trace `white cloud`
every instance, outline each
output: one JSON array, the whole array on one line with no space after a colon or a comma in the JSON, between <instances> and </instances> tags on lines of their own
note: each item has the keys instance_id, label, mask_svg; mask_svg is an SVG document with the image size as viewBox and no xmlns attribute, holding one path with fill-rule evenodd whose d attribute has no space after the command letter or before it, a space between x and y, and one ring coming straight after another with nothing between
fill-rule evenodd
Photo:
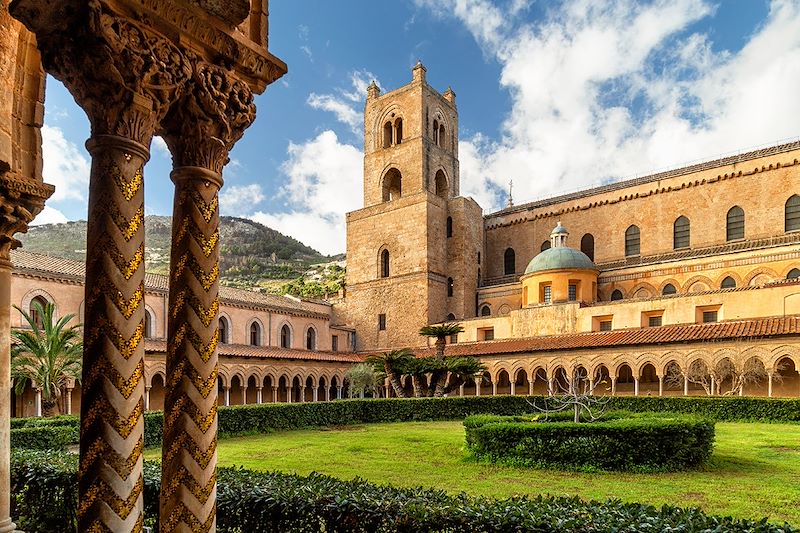
<instances>
[{"instance_id":1,"label":"white cloud","mask_svg":"<svg viewBox=\"0 0 800 533\"><path fill-rule=\"evenodd\" d=\"M270 213L258 212L250 218L293 237L325 254L341 253L345 251L345 213L360 208L363 200L362 182L363 166L363 153L352 145L341 143L333 131L328 130L302 144L289 143L288 158L280 169L290 180L280 191L288 200L289 213Z\"/></svg>"},{"instance_id":2,"label":"white cloud","mask_svg":"<svg viewBox=\"0 0 800 533\"><path fill-rule=\"evenodd\" d=\"M219 195L220 211L222 215L243 217L254 212L258 204L266 198L262 188L259 184L250 184L248 185L236 185L223 187Z\"/></svg>"},{"instance_id":3,"label":"white cloud","mask_svg":"<svg viewBox=\"0 0 800 533\"><path fill-rule=\"evenodd\" d=\"M151 149L152 154L153 154L169 159L171 158L171 153L165 141L162 137L158 136L154 136L152 140Z\"/></svg>"},{"instance_id":4,"label":"white cloud","mask_svg":"<svg viewBox=\"0 0 800 533\"><path fill-rule=\"evenodd\" d=\"M35 218L30 224L30 226L35 226L47 224L58 224L67 222L68 220L66 216L58 210L52 207L46 205L44 208Z\"/></svg>"},{"instance_id":5,"label":"white cloud","mask_svg":"<svg viewBox=\"0 0 800 533\"><path fill-rule=\"evenodd\" d=\"M323 110L333 113L339 121L348 126L353 133L358 136L363 136L363 103L368 85L377 78L367 70L358 70L350 73L350 87L337 89L334 94L321 94L311 93L307 100L308 105L315 109Z\"/></svg>"},{"instance_id":6,"label":"white cloud","mask_svg":"<svg viewBox=\"0 0 800 533\"><path fill-rule=\"evenodd\" d=\"M45 125L42 127L43 157L43 177L45 182L55 186L55 192L48 202L56 203L68 200L85 201L88 195L88 186L91 167L89 159L84 154L76 145L67 140L61 128Z\"/></svg>"},{"instance_id":7,"label":"white cloud","mask_svg":"<svg viewBox=\"0 0 800 533\"><path fill-rule=\"evenodd\" d=\"M534 23L520 22L515 12L526 8L525 2L515 1L505 11L486 0L415 0L439 16L460 19L486 53L502 65L500 84L510 92L513 104L502 125L502 139L491 145L480 138L461 141L462 192L478 194L492 184L505 191L509 178L514 178L514 197L519 202L671 166L797 136L800 131L796 118L800 113L800 4L791 0L773 0L767 19L755 28L741 51L715 51L711 45L713 36L691 25L715 12L706 0L657 0L645 4L634 0L568 0L549 10L545 18ZM501 207L500 200L483 207Z\"/></svg>"}]
</instances>

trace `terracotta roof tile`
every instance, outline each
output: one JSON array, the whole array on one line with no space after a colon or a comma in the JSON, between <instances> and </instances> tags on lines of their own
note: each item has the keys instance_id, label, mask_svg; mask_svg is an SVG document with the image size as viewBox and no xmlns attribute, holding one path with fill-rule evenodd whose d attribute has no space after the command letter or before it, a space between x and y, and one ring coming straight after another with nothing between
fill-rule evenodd
<instances>
[{"instance_id":1,"label":"terracotta roof tile","mask_svg":"<svg viewBox=\"0 0 800 533\"><path fill-rule=\"evenodd\" d=\"M289 359L310 361L329 362L358 363L364 361L365 355L346 352L313 351L272 347L256 346L237 344L218 344L218 352L220 356L240 357L264 359ZM165 353L167 346L166 339L145 339L145 352Z\"/></svg>"},{"instance_id":2,"label":"terracotta roof tile","mask_svg":"<svg viewBox=\"0 0 800 533\"><path fill-rule=\"evenodd\" d=\"M800 335L800 316L787 316L748 320L730 321L702 324L689 324L619 330L607 332L598 332L465 343L447 345L446 355L483 356L531 352L587 349L700 341L712 341L745 337L763 337L789 335ZM434 354L434 348L422 348L414 351L419 356Z\"/></svg>"},{"instance_id":3,"label":"terracotta roof tile","mask_svg":"<svg viewBox=\"0 0 800 533\"><path fill-rule=\"evenodd\" d=\"M283 311L290 314L300 313L325 319L329 315L321 307L326 304L311 302L295 298L262 294L258 292L223 286L220 286L219 296L223 303L229 303L268 308ZM15 270L20 273L25 272L47 276L65 277L82 283L85 278L85 264L80 261L48 256L23 250L14 250L11 255ZM145 288L149 290L168 291L168 277L159 274L145 273Z\"/></svg>"}]
</instances>

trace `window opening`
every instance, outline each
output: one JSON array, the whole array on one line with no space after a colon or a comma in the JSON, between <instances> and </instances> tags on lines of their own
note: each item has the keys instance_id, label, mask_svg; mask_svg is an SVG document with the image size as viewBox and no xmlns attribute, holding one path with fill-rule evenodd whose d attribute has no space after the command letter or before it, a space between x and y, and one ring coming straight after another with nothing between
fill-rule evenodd
<instances>
[{"instance_id":1,"label":"window opening","mask_svg":"<svg viewBox=\"0 0 800 533\"><path fill-rule=\"evenodd\" d=\"M722 280L721 285L721 289L728 289L735 288L737 285L735 280L731 276L727 276Z\"/></svg>"},{"instance_id":2,"label":"window opening","mask_svg":"<svg viewBox=\"0 0 800 533\"><path fill-rule=\"evenodd\" d=\"M454 282L453 278L449 277L447 281L447 293L448 297L452 297L454 294Z\"/></svg>"},{"instance_id":3,"label":"window opening","mask_svg":"<svg viewBox=\"0 0 800 533\"><path fill-rule=\"evenodd\" d=\"M675 286L671 284L666 284L662 290L662 295L672 295L677 293L677 290Z\"/></svg>"},{"instance_id":4,"label":"window opening","mask_svg":"<svg viewBox=\"0 0 800 533\"><path fill-rule=\"evenodd\" d=\"M568 300L571 301L576 301L577 299L577 285L575 284L569 284L568 287Z\"/></svg>"},{"instance_id":5,"label":"window opening","mask_svg":"<svg viewBox=\"0 0 800 533\"><path fill-rule=\"evenodd\" d=\"M786 202L785 207L785 232L800 230L800 196L796 195L792 195Z\"/></svg>"},{"instance_id":6,"label":"window opening","mask_svg":"<svg viewBox=\"0 0 800 533\"><path fill-rule=\"evenodd\" d=\"M673 227L673 249L690 248L690 222L688 218L684 216L680 216L675 221Z\"/></svg>"},{"instance_id":7,"label":"window opening","mask_svg":"<svg viewBox=\"0 0 800 533\"><path fill-rule=\"evenodd\" d=\"M638 227L632 224L625 232L625 256L627 257L640 255L640 231Z\"/></svg>"},{"instance_id":8,"label":"window opening","mask_svg":"<svg viewBox=\"0 0 800 533\"><path fill-rule=\"evenodd\" d=\"M651 327L658 327L662 325L662 315L656 315L652 316L648 316L648 326Z\"/></svg>"},{"instance_id":9,"label":"window opening","mask_svg":"<svg viewBox=\"0 0 800 533\"><path fill-rule=\"evenodd\" d=\"M259 323L253 322L250 327L250 344L254 346L258 346L261 344L260 339L260 328Z\"/></svg>"},{"instance_id":10,"label":"window opening","mask_svg":"<svg viewBox=\"0 0 800 533\"><path fill-rule=\"evenodd\" d=\"M451 238L453 234L453 222L452 217L447 216L446 227L446 234L447 238Z\"/></svg>"},{"instance_id":11,"label":"window opening","mask_svg":"<svg viewBox=\"0 0 800 533\"><path fill-rule=\"evenodd\" d=\"M382 313L378 315L378 327L379 331L383 331L386 330L386 315Z\"/></svg>"},{"instance_id":12,"label":"window opening","mask_svg":"<svg viewBox=\"0 0 800 533\"><path fill-rule=\"evenodd\" d=\"M594 251L595 247L594 238L591 233L587 233L582 237L581 241L580 248L583 253L588 256L590 260L594 261Z\"/></svg>"},{"instance_id":13,"label":"window opening","mask_svg":"<svg viewBox=\"0 0 800 533\"><path fill-rule=\"evenodd\" d=\"M288 325L284 325L281 329L281 333L280 337L281 341L281 348L291 348L291 333L290 329Z\"/></svg>"},{"instance_id":14,"label":"window opening","mask_svg":"<svg viewBox=\"0 0 800 533\"><path fill-rule=\"evenodd\" d=\"M381 277L385 278L389 277L390 273L390 254L388 250L383 250L381 254Z\"/></svg>"},{"instance_id":15,"label":"window opening","mask_svg":"<svg viewBox=\"0 0 800 533\"><path fill-rule=\"evenodd\" d=\"M509 275L514 274L516 270L515 263L515 251L511 248L507 248L504 253L504 274Z\"/></svg>"},{"instance_id":16,"label":"window opening","mask_svg":"<svg viewBox=\"0 0 800 533\"><path fill-rule=\"evenodd\" d=\"M623 293L618 289L617 289L612 292L611 297L611 301L615 301L622 300L623 298Z\"/></svg>"},{"instance_id":17,"label":"window opening","mask_svg":"<svg viewBox=\"0 0 800 533\"><path fill-rule=\"evenodd\" d=\"M315 329L310 327L307 331L306 338L306 349L312 351L316 350L316 333Z\"/></svg>"},{"instance_id":18,"label":"window opening","mask_svg":"<svg viewBox=\"0 0 800 533\"><path fill-rule=\"evenodd\" d=\"M711 311L703 311L702 318L703 323L710 323L717 322L718 316L718 312L715 310Z\"/></svg>"},{"instance_id":19,"label":"window opening","mask_svg":"<svg viewBox=\"0 0 800 533\"><path fill-rule=\"evenodd\" d=\"M728 211L726 219L726 239L727 241L743 239L745 234L745 215L743 209L738 206L734 206Z\"/></svg>"}]
</instances>

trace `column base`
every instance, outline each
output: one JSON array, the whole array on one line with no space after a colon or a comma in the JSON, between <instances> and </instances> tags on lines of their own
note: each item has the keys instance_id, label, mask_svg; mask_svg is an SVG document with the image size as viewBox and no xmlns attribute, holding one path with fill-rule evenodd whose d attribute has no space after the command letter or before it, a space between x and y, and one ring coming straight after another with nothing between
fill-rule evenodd
<instances>
[{"instance_id":1,"label":"column base","mask_svg":"<svg viewBox=\"0 0 800 533\"><path fill-rule=\"evenodd\" d=\"M16 526L9 517L7 519L0 521L0 533L9 533L16 532ZM20 533L22 532L17 532Z\"/></svg>"}]
</instances>

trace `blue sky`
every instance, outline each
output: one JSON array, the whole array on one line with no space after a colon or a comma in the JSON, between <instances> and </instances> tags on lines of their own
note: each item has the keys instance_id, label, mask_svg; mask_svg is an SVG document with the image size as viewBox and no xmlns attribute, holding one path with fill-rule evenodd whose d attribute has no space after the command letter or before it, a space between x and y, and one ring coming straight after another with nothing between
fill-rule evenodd
<instances>
[{"instance_id":1,"label":"blue sky","mask_svg":"<svg viewBox=\"0 0 800 533\"><path fill-rule=\"evenodd\" d=\"M460 124L461 192L476 198L487 213L505 205L508 180L514 179L514 202L522 202L800 137L800 0L659 0L648 2L629 0L414 0L371 2L351 0L273 0L270 5L270 51L289 64L289 73L257 98L258 118L232 152L221 197L222 214L250 217L330 254L345 251L344 213L362 207L362 117L366 85L374 78L385 92L407 84L418 58L427 66L428 83L442 92L450 85L457 94ZM89 160L83 145L89 133L88 121L61 84L53 79L48 82L44 137L45 180L58 188L38 222L85 219ZM147 214L170 214L172 206L171 162L163 142L155 141L145 173Z\"/></svg>"}]
</instances>

